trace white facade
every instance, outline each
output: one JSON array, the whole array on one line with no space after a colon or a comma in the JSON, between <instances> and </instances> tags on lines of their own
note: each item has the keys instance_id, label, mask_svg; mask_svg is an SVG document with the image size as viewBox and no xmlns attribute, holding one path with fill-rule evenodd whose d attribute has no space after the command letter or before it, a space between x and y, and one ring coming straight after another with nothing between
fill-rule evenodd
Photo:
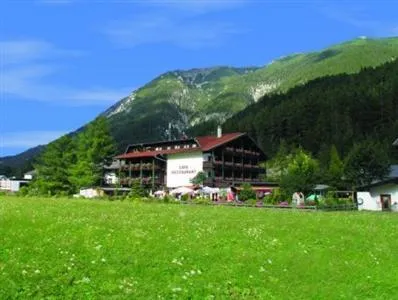
<instances>
[{"instance_id":1,"label":"white facade","mask_svg":"<svg viewBox=\"0 0 398 300\"><path fill-rule=\"evenodd\" d=\"M105 173L104 178L104 180L106 184L117 184L118 182L119 181L117 176L115 172L107 172L109 173Z\"/></svg>"},{"instance_id":2,"label":"white facade","mask_svg":"<svg viewBox=\"0 0 398 300\"><path fill-rule=\"evenodd\" d=\"M92 198L102 196L103 194L99 189L93 188L87 188L83 189L80 189L79 194L81 197L88 198Z\"/></svg>"},{"instance_id":3,"label":"white facade","mask_svg":"<svg viewBox=\"0 0 398 300\"><path fill-rule=\"evenodd\" d=\"M168 155L167 160L167 178L166 187L172 188L192 185L190 180L195 177L197 173L203 171L203 156L201 151L196 152L184 153L172 154Z\"/></svg>"},{"instance_id":4,"label":"white facade","mask_svg":"<svg viewBox=\"0 0 398 300\"><path fill-rule=\"evenodd\" d=\"M0 190L3 190L12 192L16 192L20 190L21 184L24 184L28 182L29 181L23 180L17 180L5 179L1 179L0 182Z\"/></svg>"},{"instance_id":5,"label":"white facade","mask_svg":"<svg viewBox=\"0 0 398 300\"><path fill-rule=\"evenodd\" d=\"M358 209L363 210L382 211L382 206L381 195L391 196L391 211L398 211L398 185L390 183L386 184L369 188L369 191L363 192L357 192Z\"/></svg>"}]
</instances>

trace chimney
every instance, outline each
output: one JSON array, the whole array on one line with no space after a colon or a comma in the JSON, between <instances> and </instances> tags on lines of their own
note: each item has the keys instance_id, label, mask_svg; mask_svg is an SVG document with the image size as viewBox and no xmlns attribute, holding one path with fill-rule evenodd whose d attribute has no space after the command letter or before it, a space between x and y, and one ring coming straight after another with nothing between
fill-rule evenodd
<instances>
[{"instance_id":1,"label":"chimney","mask_svg":"<svg viewBox=\"0 0 398 300\"><path fill-rule=\"evenodd\" d=\"M172 126L171 122L169 122L168 127L168 140L171 141L171 132Z\"/></svg>"},{"instance_id":2,"label":"chimney","mask_svg":"<svg viewBox=\"0 0 398 300\"><path fill-rule=\"evenodd\" d=\"M218 125L217 130L217 138L221 138L222 136L222 129L220 125Z\"/></svg>"}]
</instances>

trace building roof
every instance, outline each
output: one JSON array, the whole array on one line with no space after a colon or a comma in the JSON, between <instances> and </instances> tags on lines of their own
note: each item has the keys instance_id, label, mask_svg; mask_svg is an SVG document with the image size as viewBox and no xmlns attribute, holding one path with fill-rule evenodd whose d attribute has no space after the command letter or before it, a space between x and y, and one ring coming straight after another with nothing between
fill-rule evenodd
<instances>
[{"instance_id":1,"label":"building roof","mask_svg":"<svg viewBox=\"0 0 398 300\"><path fill-rule=\"evenodd\" d=\"M203 151L208 151L213 149L219 146L229 142L238 138L246 134L244 133L237 132L235 133L230 133L224 134L220 137L214 136L207 136L197 137L196 139L198 143Z\"/></svg>"},{"instance_id":2,"label":"building roof","mask_svg":"<svg viewBox=\"0 0 398 300\"><path fill-rule=\"evenodd\" d=\"M196 147L198 148L193 148L185 149L185 148L165 150L153 151L132 152L123 154L116 156L117 159L130 158L144 158L155 157L159 155L173 154L180 153L194 152L201 151L201 147Z\"/></svg>"},{"instance_id":3,"label":"building roof","mask_svg":"<svg viewBox=\"0 0 398 300\"><path fill-rule=\"evenodd\" d=\"M181 144L194 143L196 142L195 139L191 138L187 139L169 140L164 141L160 141L143 143L133 144L129 144L126 149L125 153L128 153L130 150L131 149L142 147L152 146L152 147L156 146L169 145L176 145Z\"/></svg>"},{"instance_id":4,"label":"building roof","mask_svg":"<svg viewBox=\"0 0 398 300\"><path fill-rule=\"evenodd\" d=\"M23 175L36 175L37 173L37 171L36 170L32 170L27 172Z\"/></svg>"},{"instance_id":5,"label":"building roof","mask_svg":"<svg viewBox=\"0 0 398 300\"><path fill-rule=\"evenodd\" d=\"M329 187L330 189L330 186L325 184L316 184L314 188L312 189L316 191L327 190Z\"/></svg>"},{"instance_id":6,"label":"building roof","mask_svg":"<svg viewBox=\"0 0 398 300\"><path fill-rule=\"evenodd\" d=\"M371 183L371 184L359 187L361 190L371 187L378 186L390 183L398 183L398 165L391 165L390 168L390 172L384 179L380 180L376 180Z\"/></svg>"},{"instance_id":7,"label":"building roof","mask_svg":"<svg viewBox=\"0 0 398 300\"><path fill-rule=\"evenodd\" d=\"M213 149L224 144L234 140L242 136L246 135L246 133L235 132L237 133L230 133L224 134L220 137L214 136L204 136L193 139L174 141L168 141L172 144L175 144L179 142L184 143L188 141L196 142L199 145L195 148L188 148L172 149L166 150L168 149L150 151L146 151L128 152L130 147L136 146L134 145L127 147L126 153L119 155L115 157L116 159L135 158L144 158L155 157L159 155L182 153L201 151L208 151ZM159 142L143 144L135 144L142 146L147 146L163 144L169 143L166 141L164 142Z\"/></svg>"},{"instance_id":8,"label":"building roof","mask_svg":"<svg viewBox=\"0 0 398 300\"><path fill-rule=\"evenodd\" d=\"M397 139L395 139L394 143L393 141L393 146L398 146L398 137Z\"/></svg>"}]
</instances>

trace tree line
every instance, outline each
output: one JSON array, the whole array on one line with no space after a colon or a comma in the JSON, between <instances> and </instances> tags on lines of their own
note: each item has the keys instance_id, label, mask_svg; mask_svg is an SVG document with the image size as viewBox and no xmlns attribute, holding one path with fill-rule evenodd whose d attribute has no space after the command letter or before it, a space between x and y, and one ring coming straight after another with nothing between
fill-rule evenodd
<instances>
[{"instance_id":1,"label":"tree line","mask_svg":"<svg viewBox=\"0 0 398 300\"><path fill-rule=\"evenodd\" d=\"M38 174L24 192L31 194L41 195L70 194L77 192L80 188L85 187L100 185L103 179L103 167L111 162L116 150L114 141L110 134L108 122L106 118L102 116L96 119L84 128L84 130L74 136L69 135L65 135L49 144L33 165Z\"/></svg>"},{"instance_id":2,"label":"tree line","mask_svg":"<svg viewBox=\"0 0 398 300\"><path fill-rule=\"evenodd\" d=\"M314 80L305 85L294 88L285 94L266 95L258 102L250 106L225 122L223 126L226 132L237 131L248 132L257 142L262 149L271 157L277 156L277 152L286 151L280 148L296 149L300 148L317 160L320 169L327 173L331 150L344 161L345 170L344 179L352 178L349 185L361 184L369 181L372 176L369 172L377 174L379 170L375 166L380 164L385 173L385 165L391 162L396 162L398 157L397 150L392 147L392 143L398 136L398 60L375 68L365 68L359 74L330 76ZM355 168L361 170L360 179L356 179Z\"/></svg>"},{"instance_id":3,"label":"tree line","mask_svg":"<svg viewBox=\"0 0 398 300\"><path fill-rule=\"evenodd\" d=\"M312 192L316 184L325 184L329 185L329 189L336 190L353 190L370 184L375 181L384 179L390 172L390 159L381 144L370 140L355 144L355 145L343 160L334 145L331 146L329 152L324 154L324 163L322 163L309 152L300 147L291 149L283 141L278 152L271 160L266 163L267 171L266 180L279 182L285 197L295 192L300 191L306 194Z\"/></svg>"}]
</instances>

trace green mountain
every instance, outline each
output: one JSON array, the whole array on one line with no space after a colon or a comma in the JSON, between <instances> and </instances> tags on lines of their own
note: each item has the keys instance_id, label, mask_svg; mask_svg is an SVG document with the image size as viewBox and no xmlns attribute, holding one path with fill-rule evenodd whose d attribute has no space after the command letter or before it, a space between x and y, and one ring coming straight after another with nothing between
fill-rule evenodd
<instances>
[{"instance_id":1,"label":"green mountain","mask_svg":"<svg viewBox=\"0 0 398 300\"><path fill-rule=\"evenodd\" d=\"M295 147L300 146L321 158L335 145L341 155L346 156L355 143L370 140L375 143L380 142L389 153L392 160L398 161L398 151L392 147L392 143L398 136L398 60L373 68L369 67L356 74L343 74L324 77L313 80L302 86L297 86L284 94L274 95L266 95L256 103L248 107L225 122L223 126L226 131L247 131L270 156L276 153L282 141L289 147Z\"/></svg>"},{"instance_id":2,"label":"green mountain","mask_svg":"<svg viewBox=\"0 0 398 300\"><path fill-rule=\"evenodd\" d=\"M178 138L183 131L191 135L205 134L215 129L217 123L221 123L236 113L253 103L266 94L285 92L295 86L304 84L310 80L324 76L345 73L358 73L363 67L376 66L395 59L398 55L398 38L374 39L359 38L345 43L333 46L322 51L304 54L297 54L281 58L261 68L243 68L221 67L168 72L160 76L119 102L104 113L110 120L115 137L122 149L129 143L165 139L169 136L168 125L172 123L171 138Z\"/></svg>"},{"instance_id":3,"label":"green mountain","mask_svg":"<svg viewBox=\"0 0 398 300\"><path fill-rule=\"evenodd\" d=\"M132 93L102 113L109 118L112 132L121 150L129 143L143 142L170 138L178 138L184 133L191 135L212 133L217 123L222 123L248 106L255 103L264 95L284 93L293 87L304 84L313 79L330 75L345 73L356 73L366 67L374 67L393 60L398 56L398 38L372 39L361 38L333 46L318 52L296 54L280 58L262 67L237 68L224 66L210 68L194 69L186 71L178 70L165 73ZM7 164L7 160L2 158L3 164Z\"/></svg>"}]
</instances>

